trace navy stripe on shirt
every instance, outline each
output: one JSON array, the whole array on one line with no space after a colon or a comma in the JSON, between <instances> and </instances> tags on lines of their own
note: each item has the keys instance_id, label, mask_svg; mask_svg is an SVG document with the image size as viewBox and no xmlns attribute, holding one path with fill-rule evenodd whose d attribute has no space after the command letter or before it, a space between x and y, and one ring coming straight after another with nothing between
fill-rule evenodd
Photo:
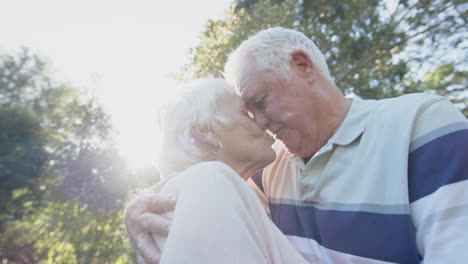
<instances>
[{"instance_id":1,"label":"navy stripe on shirt","mask_svg":"<svg viewBox=\"0 0 468 264\"><path fill-rule=\"evenodd\" d=\"M468 179L468 129L464 129L441 136L419 147L410 153L409 157L408 172L409 198L411 203L417 200L433 193L443 186Z\"/></svg>"},{"instance_id":2,"label":"navy stripe on shirt","mask_svg":"<svg viewBox=\"0 0 468 264\"><path fill-rule=\"evenodd\" d=\"M263 170L260 170L251 176L251 177L254 182L259 188L263 193L265 193L262 180Z\"/></svg>"},{"instance_id":3,"label":"navy stripe on shirt","mask_svg":"<svg viewBox=\"0 0 468 264\"><path fill-rule=\"evenodd\" d=\"M420 263L420 257L417 251L415 238L411 220L409 214L384 214L354 211L347 211L325 210L319 209L313 206L300 206L288 204L277 204L271 203L270 206L272 220L284 234L308 238L313 239L323 246L330 249L353 255L379 260L400 263Z\"/></svg>"}]
</instances>

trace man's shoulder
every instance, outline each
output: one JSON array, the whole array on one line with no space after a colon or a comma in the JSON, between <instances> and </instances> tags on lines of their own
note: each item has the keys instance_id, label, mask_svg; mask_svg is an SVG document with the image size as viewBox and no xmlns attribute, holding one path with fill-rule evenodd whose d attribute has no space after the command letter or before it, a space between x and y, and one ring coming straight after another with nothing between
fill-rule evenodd
<instances>
[{"instance_id":1,"label":"man's shoulder","mask_svg":"<svg viewBox=\"0 0 468 264\"><path fill-rule=\"evenodd\" d=\"M433 94L419 93L412 94L409 94L393 98L378 100L378 105L375 109L378 114L385 116L385 111L393 115L399 114L401 116L409 116L414 115L414 119L420 119L425 116L429 116L428 118L432 120L439 118L443 120L449 118L455 121L466 121L466 119L453 103L445 97Z\"/></svg>"},{"instance_id":2,"label":"man's shoulder","mask_svg":"<svg viewBox=\"0 0 468 264\"><path fill-rule=\"evenodd\" d=\"M367 125L367 130L375 132L380 135L394 136L396 130L402 135L405 131L411 135L411 141L417 140L430 134L434 134L434 131L451 131L454 129L466 129L468 126L468 122L459 109L446 98L441 96L430 94L419 93L417 94L410 94L388 99L377 100L377 105L372 111L371 117Z\"/></svg>"},{"instance_id":3,"label":"man's shoulder","mask_svg":"<svg viewBox=\"0 0 468 264\"><path fill-rule=\"evenodd\" d=\"M411 123L416 121L422 115L424 115L429 112L428 108L443 112L452 114L457 111L456 107L446 98L438 95L422 93L414 93L392 98L383 99L377 100L375 106L372 110L371 116L373 121L380 122L384 121L389 123L393 120L396 122L403 122L406 120Z\"/></svg>"},{"instance_id":4,"label":"man's shoulder","mask_svg":"<svg viewBox=\"0 0 468 264\"><path fill-rule=\"evenodd\" d=\"M412 94L408 94L396 97L377 100L379 107L384 109L393 107L397 107L398 109L419 108L435 103L435 102L447 100L446 98L438 95L433 94L421 93L414 93Z\"/></svg>"}]
</instances>

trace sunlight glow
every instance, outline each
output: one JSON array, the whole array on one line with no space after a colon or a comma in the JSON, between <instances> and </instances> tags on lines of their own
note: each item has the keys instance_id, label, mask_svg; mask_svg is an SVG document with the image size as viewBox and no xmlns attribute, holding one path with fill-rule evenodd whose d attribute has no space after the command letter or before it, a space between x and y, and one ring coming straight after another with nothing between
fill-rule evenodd
<instances>
[{"instance_id":1,"label":"sunlight glow","mask_svg":"<svg viewBox=\"0 0 468 264\"><path fill-rule=\"evenodd\" d=\"M188 50L197 44L199 34L207 20L221 18L232 1L226 0L212 0L186 1L182 4L178 1L143 0L127 1L101 0L64 1L50 0L37 1L31 0L22 0L12 1L0 0L0 30L2 37L0 44L0 52L13 52L24 46L41 56L49 59L52 65L51 75L56 78L68 81L75 86L89 89L95 95L111 115L119 134L119 149L130 161L134 168L154 165L157 145L158 132L156 128L156 111L172 94L174 83L170 76L178 71L188 60Z\"/></svg>"}]
</instances>

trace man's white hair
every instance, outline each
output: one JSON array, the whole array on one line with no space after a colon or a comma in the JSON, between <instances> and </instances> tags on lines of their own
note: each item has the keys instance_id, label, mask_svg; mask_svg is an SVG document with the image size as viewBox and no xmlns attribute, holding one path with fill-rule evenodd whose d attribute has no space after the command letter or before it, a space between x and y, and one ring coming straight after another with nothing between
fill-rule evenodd
<instances>
[{"instance_id":1,"label":"man's white hair","mask_svg":"<svg viewBox=\"0 0 468 264\"><path fill-rule=\"evenodd\" d=\"M230 118L222 115L219 111L218 99L229 94L235 95L235 91L226 81L219 79L200 79L192 82L182 87L181 96L166 108L160 121L160 125L162 134L159 158L158 164L159 164L160 175L165 178L182 171L192 165L202 161L206 155L201 149L193 132L194 124L205 131L213 131L216 122L220 122L226 124L230 123Z\"/></svg>"},{"instance_id":2,"label":"man's white hair","mask_svg":"<svg viewBox=\"0 0 468 264\"><path fill-rule=\"evenodd\" d=\"M270 70L287 83L290 80L292 53L297 50L301 50L306 52L315 65L317 70L325 77L330 80L333 80L329 72L324 56L317 47L312 40L299 31L278 27L274 27L259 32L243 42L238 48L229 55L225 67L224 75L227 81L233 85L237 89L243 86L249 77L255 73Z\"/></svg>"}]
</instances>

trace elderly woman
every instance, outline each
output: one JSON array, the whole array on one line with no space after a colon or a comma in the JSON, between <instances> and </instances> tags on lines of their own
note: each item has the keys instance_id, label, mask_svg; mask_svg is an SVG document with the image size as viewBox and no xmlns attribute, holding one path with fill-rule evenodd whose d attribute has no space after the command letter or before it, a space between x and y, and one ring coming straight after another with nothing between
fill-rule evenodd
<instances>
[{"instance_id":1,"label":"elderly woman","mask_svg":"<svg viewBox=\"0 0 468 264\"><path fill-rule=\"evenodd\" d=\"M270 220L261 203L255 194L245 181L255 172L274 161L275 154L271 147L273 139L259 128L251 119L242 101L225 81L214 79L197 81L187 88L183 96L168 109L162 125L163 135L163 143L160 161L160 169L163 179L159 189L160 194L177 196L177 205L173 213L165 214L173 220L168 238L153 233L154 239L162 251L161 263L307 263L304 259Z\"/></svg>"}]
</instances>

